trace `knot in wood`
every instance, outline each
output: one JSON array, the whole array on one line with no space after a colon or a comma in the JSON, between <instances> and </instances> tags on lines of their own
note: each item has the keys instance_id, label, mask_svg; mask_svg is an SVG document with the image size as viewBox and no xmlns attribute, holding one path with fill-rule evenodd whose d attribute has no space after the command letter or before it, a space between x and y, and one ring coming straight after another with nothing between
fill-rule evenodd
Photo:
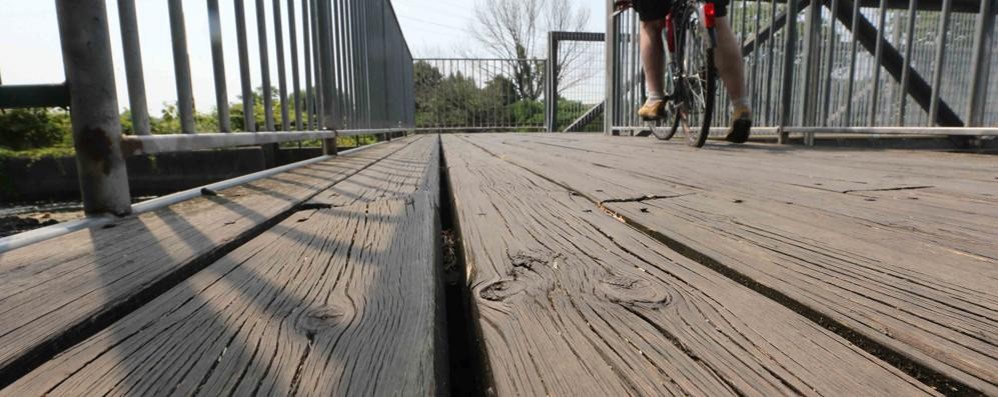
<instances>
[{"instance_id":1,"label":"knot in wood","mask_svg":"<svg viewBox=\"0 0 998 397\"><path fill-rule=\"evenodd\" d=\"M488 285L480 291L479 296L483 299L490 301L498 302L503 301L514 295L522 292L525 288L524 284L513 280L503 280Z\"/></svg>"},{"instance_id":2,"label":"knot in wood","mask_svg":"<svg viewBox=\"0 0 998 397\"><path fill-rule=\"evenodd\" d=\"M297 323L298 328L310 337L314 335L334 328L341 322L341 318L346 315L346 311L341 308L335 307L323 307L309 310L302 315Z\"/></svg>"},{"instance_id":3,"label":"knot in wood","mask_svg":"<svg viewBox=\"0 0 998 397\"><path fill-rule=\"evenodd\" d=\"M611 302L622 305L657 310L667 306L671 303L672 297L668 290L662 287L656 287L651 283L645 280L621 276L609 276L601 281L597 287L599 292L603 295Z\"/></svg>"}]
</instances>

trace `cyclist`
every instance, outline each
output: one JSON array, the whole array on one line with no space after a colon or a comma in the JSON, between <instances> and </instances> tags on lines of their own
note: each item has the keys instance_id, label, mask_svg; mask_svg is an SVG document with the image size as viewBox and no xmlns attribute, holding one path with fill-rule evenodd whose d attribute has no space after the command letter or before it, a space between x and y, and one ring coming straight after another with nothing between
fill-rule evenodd
<instances>
[{"instance_id":1,"label":"cyclist","mask_svg":"<svg viewBox=\"0 0 998 397\"><path fill-rule=\"evenodd\" d=\"M615 3L618 9L635 8L641 21L640 28L640 42L641 54L648 92L648 99L639 111L639 116L647 120L657 120L663 115L667 99L664 94L664 48L662 32L665 28L665 18L672 6L672 0L619 0ZM750 105L746 94L744 68L740 47L728 21L727 14L727 0L714 0L716 11L716 22L717 46L715 54L717 71L732 99L732 124L727 133L726 140L737 143L743 143L748 140L752 123Z\"/></svg>"}]
</instances>

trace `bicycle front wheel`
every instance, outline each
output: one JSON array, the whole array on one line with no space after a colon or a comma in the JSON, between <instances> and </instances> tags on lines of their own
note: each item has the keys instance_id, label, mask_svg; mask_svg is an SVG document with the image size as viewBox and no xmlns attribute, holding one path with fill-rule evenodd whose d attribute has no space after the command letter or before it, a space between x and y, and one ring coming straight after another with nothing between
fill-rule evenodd
<instances>
[{"instance_id":1,"label":"bicycle front wheel","mask_svg":"<svg viewBox=\"0 0 998 397\"><path fill-rule=\"evenodd\" d=\"M684 36L682 40L684 54L683 59L681 84L684 98L679 114L680 122L689 145L695 147L702 147L708 138L716 100L717 79L711 33L705 26L695 8L689 7L683 19L685 25L681 31Z\"/></svg>"}]
</instances>

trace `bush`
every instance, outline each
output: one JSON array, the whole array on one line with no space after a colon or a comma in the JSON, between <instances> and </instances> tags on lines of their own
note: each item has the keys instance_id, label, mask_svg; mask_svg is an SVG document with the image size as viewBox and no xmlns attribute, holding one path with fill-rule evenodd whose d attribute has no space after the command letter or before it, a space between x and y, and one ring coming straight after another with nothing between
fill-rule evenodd
<instances>
[{"instance_id":1,"label":"bush","mask_svg":"<svg viewBox=\"0 0 998 397\"><path fill-rule=\"evenodd\" d=\"M58 146L62 146L67 142L71 142L71 131L68 116L65 112L55 112L44 109L16 109L0 113L0 146L17 151Z\"/></svg>"}]
</instances>

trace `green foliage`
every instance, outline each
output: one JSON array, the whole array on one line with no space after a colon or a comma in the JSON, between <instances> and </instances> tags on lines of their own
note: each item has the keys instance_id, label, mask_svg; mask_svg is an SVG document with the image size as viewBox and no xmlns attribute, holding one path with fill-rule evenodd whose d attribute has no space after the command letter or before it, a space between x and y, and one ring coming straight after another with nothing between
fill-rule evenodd
<instances>
[{"instance_id":1,"label":"green foliage","mask_svg":"<svg viewBox=\"0 0 998 397\"><path fill-rule=\"evenodd\" d=\"M57 147L41 148L22 150L12 150L0 147L0 159L16 158L23 159L28 159L34 161L45 158L71 157L75 156L75 150L71 147Z\"/></svg>"},{"instance_id":2,"label":"green foliage","mask_svg":"<svg viewBox=\"0 0 998 397\"><path fill-rule=\"evenodd\" d=\"M56 111L45 109L16 109L0 113L0 147L15 151L23 151L38 148L62 146L71 141L71 132L69 116L65 111Z\"/></svg>"}]
</instances>

